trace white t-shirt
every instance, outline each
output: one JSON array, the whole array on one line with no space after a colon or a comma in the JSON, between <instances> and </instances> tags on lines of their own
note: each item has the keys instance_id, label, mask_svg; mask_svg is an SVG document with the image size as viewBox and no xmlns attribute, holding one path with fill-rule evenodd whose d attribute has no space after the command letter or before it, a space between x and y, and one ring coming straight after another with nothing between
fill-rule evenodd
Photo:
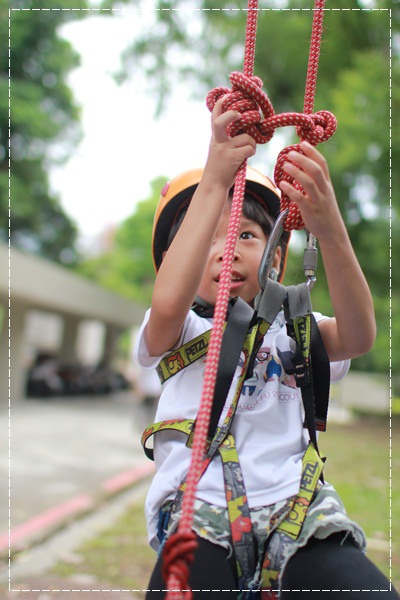
<instances>
[{"instance_id":1,"label":"white t-shirt","mask_svg":"<svg viewBox=\"0 0 400 600\"><path fill-rule=\"evenodd\" d=\"M294 343L287 334L283 310L268 331L258 353L252 378L245 382L231 428L236 443L250 507L266 506L296 494L299 488L303 454L308 442L308 432L303 427L303 410L301 394L295 383L294 377L285 372L284 366L291 355ZM154 437L154 453L156 472L148 492L145 509L150 545L157 550L158 542L156 535L159 510L166 499L173 499L180 484L189 469L191 450L186 447L186 435L172 431L160 431ZM202 358L180 371L163 384L155 418L155 422L174 419L195 419L199 408L206 359ZM198 483L197 497L217 506L226 506L226 502L221 460L217 454ZM178 347L211 328L213 320L202 318L191 310L185 321ZM140 329L135 346L135 355L140 365L145 369L155 369L163 356L151 357L147 350L144 333L150 314L149 310ZM348 372L349 361L331 362L331 382L338 381ZM236 379L240 372L239 365L226 404L226 411L236 387ZM326 318L318 313L314 313L317 321Z\"/></svg>"}]
</instances>

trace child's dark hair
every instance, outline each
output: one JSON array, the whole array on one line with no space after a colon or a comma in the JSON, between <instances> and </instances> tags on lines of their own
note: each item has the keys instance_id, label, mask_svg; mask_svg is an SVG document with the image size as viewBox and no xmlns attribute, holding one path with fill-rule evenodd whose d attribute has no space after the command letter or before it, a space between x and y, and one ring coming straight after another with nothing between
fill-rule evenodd
<instances>
[{"instance_id":1,"label":"child's dark hair","mask_svg":"<svg viewBox=\"0 0 400 600\"><path fill-rule=\"evenodd\" d=\"M243 215L248 219L258 224L262 229L266 237L268 238L274 226L274 220L269 213L267 208L260 199L256 198L251 192L246 191L245 193L243 205ZM191 199L190 197L181 208L177 215L168 235L167 248L168 249L177 233L182 223L187 211ZM286 248L287 242L283 238L280 242L283 252ZM232 194L230 194L228 199L232 200Z\"/></svg>"}]
</instances>

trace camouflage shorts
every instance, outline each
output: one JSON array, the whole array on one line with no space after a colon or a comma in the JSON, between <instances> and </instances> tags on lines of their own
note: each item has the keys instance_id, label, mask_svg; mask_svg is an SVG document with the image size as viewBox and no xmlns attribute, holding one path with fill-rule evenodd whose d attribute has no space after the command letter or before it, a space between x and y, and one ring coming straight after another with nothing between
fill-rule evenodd
<instances>
[{"instance_id":1,"label":"camouflage shorts","mask_svg":"<svg viewBox=\"0 0 400 600\"><path fill-rule=\"evenodd\" d=\"M334 533L342 531L351 536L355 544L365 553L366 541L365 535L361 527L349 518L338 494L330 484L325 483L318 492L314 500L310 506L299 537L294 541L278 535L272 535L269 542L269 548L273 548L276 564L280 573L279 584L286 564L299 548L303 547L311 537L323 539ZM231 555L233 549L227 508L213 505L201 500L197 499L195 503L193 530L201 537L228 550ZM264 557L266 540L271 530L271 520L275 526L284 519L291 506L290 499L267 506L250 509L253 531L258 550L257 565L251 584L251 589L257 589L260 585L262 563ZM182 513L178 512L169 519L167 529L164 534L169 534L176 530ZM167 512L172 503L168 502L163 507L163 511ZM278 513L281 517L277 522L275 518Z\"/></svg>"}]
</instances>

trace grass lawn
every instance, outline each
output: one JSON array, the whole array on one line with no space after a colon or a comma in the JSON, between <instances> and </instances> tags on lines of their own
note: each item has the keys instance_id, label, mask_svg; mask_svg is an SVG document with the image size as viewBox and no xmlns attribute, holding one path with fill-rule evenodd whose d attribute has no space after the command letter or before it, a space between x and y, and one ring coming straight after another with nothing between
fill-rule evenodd
<instances>
[{"instance_id":1,"label":"grass lawn","mask_svg":"<svg viewBox=\"0 0 400 600\"><path fill-rule=\"evenodd\" d=\"M343 499L348 514L363 527L369 542L368 555L392 581L399 590L400 586L400 416L392 417L391 440L390 435L389 419L380 417L364 417L347 426L331 425L326 433L321 435L320 440L321 449L328 457L324 472L327 480L333 483ZM391 548L392 568L390 574L390 495L392 508L391 531ZM390 444L391 448L392 477L390 483Z\"/></svg>"},{"instance_id":2,"label":"grass lawn","mask_svg":"<svg viewBox=\"0 0 400 600\"><path fill-rule=\"evenodd\" d=\"M330 425L328 431L320 437L321 450L329 457L325 469L325 478L335 485L341 495L350 516L362 525L370 542L369 556L387 576L391 576L393 584L400 590L400 478L400 417L392 418L392 569L390 574L389 535L389 456L390 442L388 418L373 417L360 417L349 425ZM137 503L109 529L77 550L73 563L58 563L53 573L64 576L80 573L92 576L99 580L106 581L115 589L145 590L155 559L155 553L148 547L143 512L143 503Z\"/></svg>"}]
</instances>

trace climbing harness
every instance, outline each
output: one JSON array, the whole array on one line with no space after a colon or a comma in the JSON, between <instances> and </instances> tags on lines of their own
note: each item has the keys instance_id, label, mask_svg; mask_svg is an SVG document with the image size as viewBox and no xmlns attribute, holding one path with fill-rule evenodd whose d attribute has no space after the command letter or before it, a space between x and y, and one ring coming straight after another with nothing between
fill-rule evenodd
<instances>
[{"instance_id":1,"label":"climbing harness","mask_svg":"<svg viewBox=\"0 0 400 600\"><path fill-rule=\"evenodd\" d=\"M196 543L192 527L196 486L205 469L217 451L221 454L225 471L224 452L228 443L230 453L234 451L228 425L235 411L233 402L222 427L217 427L213 438L210 423L218 378L220 356L224 360L222 349L224 332L228 332L229 319L225 329L235 244L239 230L246 182L246 163L244 161L237 174L214 314L213 326L208 343L207 360L201 402L195 426L191 428L189 438L192 449L190 469L178 492L182 506L182 514L177 532L170 536L165 546L163 574L167 584L169 600L192 597L188 586L188 566L192 561ZM223 111L231 109L239 111L243 117L228 128L228 133L233 136L246 131L259 143L265 143L271 139L276 128L293 124L301 140L306 140L315 145L330 138L336 128L336 118L326 110L313 113L325 0L315 0L313 23L303 113L287 113L276 115L270 101L262 89L262 81L253 74L258 7L257 0L249 0L248 4L243 74L235 72L230 75L231 89L218 87L207 95L207 106L211 111L222 94L227 96L223 103ZM312 453L319 455L315 432L313 379L311 368L311 343L312 321L311 309L304 311L304 302L310 286L303 284L298 293L284 288L290 310L288 331L298 343L294 359L294 374L297 384L301 388ZM250 329L252 341L239 379L241 383L236 390L235 397L240 395L241 386L250 370L256 349L272 322L258 316L267 308L266 291L270 294L272 282L261 274L265 289L257 302L258 320ZM303 223L297 206L283 193L281 199L281 211L287 211L283 227L287 230L303 228ZM322 465L311 467L305 458L301 487L295 504L297 508L310 502L308 472L312 469L320 478ZM278 157L274 175L276 186L283 178L301 191L298 185L283 169L287 153L294 149L301 152L299 145L292 145L282 151ZM313 272L315 241L309 233L307 256L312 256L312 260L307 259L308 283L313 283L315 268ZM249 565L238 564L239 577L244 577L244 573L251 570ZM246 523L249 518L243 501L241 505ZM319 418L323 429L326 415L321 413ZM170 359L170 364L179 364L178 354L175 359ZM267 254L265 261L268 273L270 258ZM283 534L294 533L288 526ZM299 510L299 517L304 518L306 512ZM246 498L240 490L237 498ZM268 559L263 570L268 571Z\"/></svg>"},{"instance_id":2,"label":"climbing harness","mask_svg":"<svg viewBox=\"0 0 400 600\"><path fill-rule=\"evenodd\" d=\"M252 523L240 463L233 436L230 430L244 382L249 376L249 371L260 343L284 304L288 331L296 341L296 350L293 357L293 370L297 384L301 387L306 421L305 425L309 431L310 443L304 456L300 488L297 496L288 500L284 508L271 519L273 526L268 536L268 541L273 534L282 538L287 546L295 541L299 534L310 504L317 490L318 482L322 477L323 460L319 455L316 434L317 423L325 425L329 393L329 358L318 347L318 328L313 321L308 286L304 284L287 288L270 280L261 294L267 297L259 302L260 308L256 318L248 305L238 297L234 301L234 305L228 316L221 355L225 358L219 368L208 434L207 450L201 466L200 479L217 452L221 457L232 542L236 559L239 590L251 590L256 564L253 543ZM196 353L190 351L190 345L185 344L165 357L160 364L161 381L165 381L204 356L209 338L209 331L188 343L202 349ZM177 431L187 436L187 446L192 447L195 422L188 419L182 420L178 419L156 423L146 429L141 439L146 455L152 459L154 454L147 444L148 440L158 432L168 430ZM262 569L262 588L273 590L277 588L280 565L267 544ZM221 415L241 351L243 358L234 394L223 423L219 425ZM170 515L181 511L187 483L186 477L182 482L170 510ZM315 355L319 358L317 378L311 370L311 354ZM190 355L188 363L176 358ZM314 407L314 395L313 385L315 385L317 402ZM166 548L171 543L167 539ZM314 410L318 417L314 419Z\"/></svg>"}]
</instances>

